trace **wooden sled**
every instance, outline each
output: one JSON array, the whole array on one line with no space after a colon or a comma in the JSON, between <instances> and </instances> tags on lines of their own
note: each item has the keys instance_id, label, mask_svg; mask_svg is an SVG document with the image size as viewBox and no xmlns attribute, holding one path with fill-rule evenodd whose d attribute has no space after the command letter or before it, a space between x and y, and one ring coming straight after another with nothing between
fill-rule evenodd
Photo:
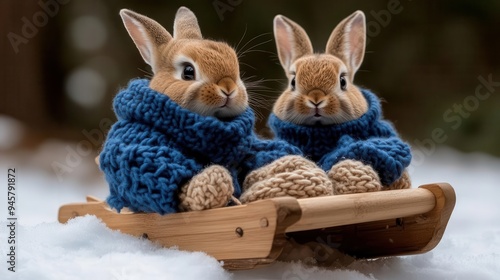
<instances>
[{"instance_id":1,"label":"wooden sled","mask_svg":"<svg viewBox=\"0 0 500 280\"><path fill-rule=\"evenodd\" d=\"M167 247L175 246L182 250L195 251L202 251L222 261L226 269L248 269L269 264L279 259L284 247L292 243L297 244L316 242L358 259L425 253L432 249L438 244L442 237L454 207L456 198L452 187L445 183L424 185L416 189L395 190L379 192L300 199L290 197L276 198L259 201L244 205L209 210L162 215L151 213L116 212L110 209L106 203L92 197L87 197L87 202L63 205L59 210L58 220L63 223L76 216L94 215L101 219L109 228L139 237L146 238Z\"/></svg>"}]
</instances>

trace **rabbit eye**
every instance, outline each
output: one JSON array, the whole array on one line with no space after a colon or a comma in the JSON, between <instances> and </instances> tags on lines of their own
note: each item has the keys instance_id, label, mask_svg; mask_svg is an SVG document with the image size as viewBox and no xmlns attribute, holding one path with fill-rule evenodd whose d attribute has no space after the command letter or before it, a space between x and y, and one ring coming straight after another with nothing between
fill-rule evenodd
<instances>
[{"instance_id":1,"label":"rabbit eye","mask_svg":"<svg viewBox=\"0 0 500 280\"><path fill-rule=\"evenodd\" d=\"M291 81L291 90L294 91L295 89L295 76L294 76Z\"/></svg>"},{"instance_id":2,"label":"rabbit eye","mask_svg":"<svg viewBox=\"0 0 500 280\"><path fill-rule=\"evenodd\" d=\"M183 80L189 81L190 80L195 80L195 71L194 66L188 63L188 64L185 65L181 76Z\"/></svg>"},{"instance_id":3,"label":"rabbit eye","mask_svg":"<svg viewBox=\"0 0 500 280\"><path fill-rule=\"evenodd\" d=\"M340 77L340 85L341 89L345 91L347 86L347 82L345 77L345 73L342 73Z\"/></svg>"}]
</instances>

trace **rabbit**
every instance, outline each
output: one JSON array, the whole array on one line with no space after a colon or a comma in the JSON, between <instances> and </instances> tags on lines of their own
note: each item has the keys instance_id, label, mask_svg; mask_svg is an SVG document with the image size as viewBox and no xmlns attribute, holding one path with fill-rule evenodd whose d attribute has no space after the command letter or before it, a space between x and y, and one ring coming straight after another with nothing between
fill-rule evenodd
<instances>
[{"instance_id":1,"label":"rabbit","mask_svg":"<svg viewBox=\"0 0 500 280\"><path fill-rule=\"evenodd\" d=\"M130 81L127 88L121 90L114 99L113 106L118 119L108 134L98 161L110 187L110 194L107 200L108 204L119 211L124 207L137 211L165 214L181 211L203 210L222 207L241 196L243 180L249 175L268 166L272 169L278 163L289 165L300 161L309 162L302 157L299 149L283 141L260 140L253 132L254 114L248 104L248 97L245 86L240 77L239 65L236 53L228 44L203 38L195 14L186 7L180 7L175 15L173 35L155 21L145 16L126 9L119 11L125 27L145 62L151 66L153 73L151 80L137 79ZM270 178L250 177L245 189L255 190L254 184L264 183ZM324 172L323 181L330 181ZM330 184L328 192L334 192Z\"/></svg>"},{"instance_id":2,"label":"rabbit","mask_svg":"<svg viewBox=\"0 0 500 280\"><path fill-rule=\"evenodd\" d=\"M309 157L326 171L333 184L335 194L341 194L403 188L410 188L411 182L406 170L411 160L410 146L400 139L392 124L382 118L380 102L374 93L353 84L354 77L364 58L366 35L365 17L363 11L356 11L338 24L331 33L324 53L314 53L312 45L304 29L296 23L282 15L277 15L274 19L274 32L279 60L290 83L274 104L268 123L277 139L284 140L298 147Z\"/></svg>"}]
</instances>

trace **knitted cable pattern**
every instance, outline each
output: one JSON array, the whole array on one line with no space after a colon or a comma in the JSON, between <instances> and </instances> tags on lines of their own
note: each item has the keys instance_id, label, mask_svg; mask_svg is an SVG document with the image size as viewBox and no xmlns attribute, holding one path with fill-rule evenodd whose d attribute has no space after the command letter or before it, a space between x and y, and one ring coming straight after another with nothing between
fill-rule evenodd
<instances>
[{"instance_id":1,"label":"knitted cable pattern","mask_svg":"<svg viewBox=\"0 0 500 280\"><path fill-rule=\"evenodd\" d=\"M227 169L218 165L213 165L206 168L200 173L194 176L188 183L181 187L179 194L179 209L182 211L188 211L203 210L217 208L227 205L231 198L234 191L234 189L231 175Z\"/></svg>"},{"instance_id":2,"label":"knitted cable pattern","mask_svg":"<svg viewBox=\"0 0 500 280\"><path fill-rule=\"evenodd\" d=\"M277 197L290 196L297 198L304 198L331 195L333 194L332 184L324 171L311 161L299 156L286 156L275 161L270 164L253 171L248 175L243 183L243 187L244 191L240 198L242 203L247 203L262 199Z\"/></svg>"},{"instance_id":3,"label":"knitted cable pattern","mask_svg":"<svg viewBox=\"0 0 500 280\"><path fill-rule=\"evenodd\" d=\"M361 90L369 105L368 111L358 119L340 124L321 126L301 126L281 120L272 113L269 118L269 124L277 139L284 140L298 147L303 151L305 156L318 163L325 171L329 171L335 164L342 160L349 159L360 161L372 167L378 173L381 183L385 186L391 185L400 177L411 162L411 153L409 145L401 140L391 124L382 118L380 103L377 97L367 89Z\"/></svg>"},{"instance_id":4,"label":"knitted cable pattern","mask_svg":"<svg viewBox=\"0 0 500 280\"><path fill-rule=\"evenodd\" d=\"M411 179L407 170L405 170L400 178L395 181L395 182L388 186L382 188L384 189L381 190L389 190L406 189L411 188Z\"/></svg>"},{"instance_id":5,"label":"knitted cable pattern","mask_svg":"<svg viewBox=\"0 0 500 280\"><path fill-rule=\"evenodd\" d=\"M372 167L361 162L353 160L343 160L333 166L327 174L333 184L333 189L335 194L363 193L368 192L380 191L382 188L378 174L374 171Z\"/></svg>"},{"instance_id":6,"label":"knitted cable pattern","mask_svg":"<svg viewBox=\"0 0 500 280\"><path fill-rule=\"evenodd\" d=\"M120 91L114 100L113 106L118 119L109 132L99 159L100 166L110 187L110 194L107 201L110 206L118 210L128 206L132 211L155 212L162 214L177 212L179 203L177 195L180 187L186 184L192 178L206 167L215 164L222 166L227 169L233 180L234 196L238 197L241 193L241 184L248 173L286 155L301 154L299 149L282 141L260 140L253 133L254 115L249 107L242 115L229 119L219 119L200 115L182 108L165 95L150 89L148 80L138 79L130 82L127 88Z\"/></svg>"}]
</instances>

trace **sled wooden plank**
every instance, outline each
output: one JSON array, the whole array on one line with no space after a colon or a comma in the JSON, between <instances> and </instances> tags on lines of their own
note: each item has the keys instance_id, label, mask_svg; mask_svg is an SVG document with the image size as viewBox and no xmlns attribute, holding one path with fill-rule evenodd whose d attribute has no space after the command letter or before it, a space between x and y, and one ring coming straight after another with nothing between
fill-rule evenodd
<instances>
[{"instance_id":1,"label":"sled wooden plank","mask_svg":"<svg viewBox=\"0 0 500 280\"><path fill-rule=\"evenodd\" d=\"M362 223L339 226L313 230L289 233L289 237L300 243L318 242L329 246L349 255L359 258L372 258L401 255L407 255L424 253L433 249L441 240L455 205L456 199L455 192L449 184L441 183L421 186L420 188L433 194L435 205L429 212L403 217ZM317 246L319 255L323 254L321 246ZM410 193L408 189L404 191Z\"/></svg>"},{"instance_id":2,"label":"sled wooden plank","mask_svg":"<svg viewBox=\"0 0 500 280\"><path fill-rule=\"evenodd\" d=\"M144 236L167 247L176 246L183 250L203 251L224 262L225 267L229 269L248 269L271 263L277 259L287 242L285 235L299 243L319 242L357 258L373 258L387 256L414 254L426 252L435 247L441 239L455 204L455 193L450 185L442 183L422 186L418 189L400 190L305 199L279 198L255 202L247 205L201 211L165 215L125 212L119 214L111 210L105 203L93 197L86 198L90 202L65 205L60 208L59 217L60 222L64 222L73 217L91 214L101 218L108 227L136 236ZM318 246L319 250L314 252L321 254L322 246Z\"/></svg>"},{"instance_id":3,"label":"sled wooden plank","mask_svg":"<svg viewBox=\"0 0 500 280\"><path fill-rule=\"evenodd\" d=\"M89 196L91 195L87 196L86 197L86 201L89 202L102 202L101 200L93 196Z\"/></svg>"},{"instance_id":4,"label":"sled wooden plank","mask_svg":"<svg viewBox=\"0 0 500 280\"><path fill-rule=\"evenodd\" d=\"M408 216L427 212L433 209L435 205L435 198L432 192L423 188L411 189L386 191L344 195L311 198L298 200L302 211L301 219L286 230L288 232L304 231L307 230L367 222Z\"/></svg>"},{"instance_id":5,"label":"sled wooden plank","mask_svg":"<svg viewBox=\"0 0 500 280\"><path fill-rule=\"evenodd\" d=\"M300 208L296 199L288 197L278 199L266 200L246 205L200 211L162 215L150 213L118 213L112 210L103 202L95 202L96 198L88 199L94 202L69 204L62 206L59 211L59 220L62 224L74 217L90 214L98 217L110 228L139 237L146 237L166 247L175 246L182 250L205 252L219 260L225 261L225 267L232 269L248 269L256 266L273 262L279 255L286 241L284 234L285 228L297 221L300 217Z\"/></svg>"}]
</instances>

